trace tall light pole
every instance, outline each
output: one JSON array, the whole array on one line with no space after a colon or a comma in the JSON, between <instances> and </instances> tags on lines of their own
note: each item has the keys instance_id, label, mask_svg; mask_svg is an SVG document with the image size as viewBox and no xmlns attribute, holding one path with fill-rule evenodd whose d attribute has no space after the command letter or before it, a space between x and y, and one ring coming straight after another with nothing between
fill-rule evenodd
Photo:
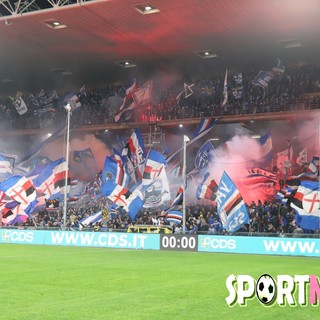
<instances>
[{"instance_id":1,"label":"tall light pole","mask_svg":"<svg viewBox=\"0 0 320 320\"><path fill-rule=\"evenodd\" d=\"M65 192L64 197L63 216L63 226L65 230L66 228L67 206L67 189L68 181L69 165L69 161L70 137L70 126L71 108L72 110L70 103L68 103L65 107L65 108L67 112L67 128L66 147L66 162L65 181Z\"/></svg>"},{"instance_id":2,"label":"tall light pole","mask_svg":"<svg viewBox=\"0 0 320 320\"><path fill-rule=\"evenodd\" d=\"M182 172L183 184L183 196L182 211L183 215L182 228L182 232L185 233L186 219L186 143L191 140L187 137L189 136L184 135L183 140L183 168Z\"/></svg>"}]
</instances>

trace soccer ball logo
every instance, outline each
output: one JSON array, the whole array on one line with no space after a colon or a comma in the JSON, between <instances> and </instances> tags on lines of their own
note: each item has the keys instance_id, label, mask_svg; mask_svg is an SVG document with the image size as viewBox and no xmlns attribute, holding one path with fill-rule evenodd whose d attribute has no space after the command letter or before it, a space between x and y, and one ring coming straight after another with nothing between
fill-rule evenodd
<instances>
[{"instance_id":1,"label":"soccer ball logo","mask_svg":"<svg viewBox=\"0 0 320 320\"><path fill-rule=\"evenodd\" d=\"M266 304L271 304L271 303L274 299L276 295L276 285L274 280L271 276L267 274L263 274L258 280L256 284L256 294L261 303Z\"/></svg>"}]
</instances>

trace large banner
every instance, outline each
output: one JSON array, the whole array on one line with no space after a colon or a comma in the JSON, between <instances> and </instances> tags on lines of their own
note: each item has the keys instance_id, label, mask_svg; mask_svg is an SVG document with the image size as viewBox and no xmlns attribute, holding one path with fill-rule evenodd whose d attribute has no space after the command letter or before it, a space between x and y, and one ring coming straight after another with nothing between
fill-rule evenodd
<instances>
[{"instance_id":1,"label":"large banner","mask_svg":"<svg viewBox=\"0 0 320 320\"><path fill-rule=\"evenodd\" d=\"M212 252L233 253L250 254L273 255L286 255L301 256L320 257L320 239L285 238L267 237L221 236L199 235L198 238L198 252Z\"/></svg>"},{"instance_id":2,"label":"large banner","mask_svg":"<svg viewBox=\"0 0 320 320\"><path fill-rule=\"evenodd\" d=\"M0 229L0 243L35 244L53 245L72 246L97 247L132 249L145 249L160 250L160 235L156 234L138 234L124 233L102 232L87 232L65 231L48 231L26 230Z\"/></svg>"},{"instance_id":3,"label":"large banner","mask_svg":"<svg viewBox=\"0 0 320 320\"><path fill-rule=\"evenodd\" d=\"M200 235L182 234L154 234L136 233L98 232L58 231L30 230L0 229L0 244L8 243L21 244L34 244L49 245L72 246L97 247L128 249L140 249L190 251L221 253L230 253L249 254L272 255L301 256L320 257L320 238L313 239L270 237L238 236Z\"/></svg>"}]
</instances>

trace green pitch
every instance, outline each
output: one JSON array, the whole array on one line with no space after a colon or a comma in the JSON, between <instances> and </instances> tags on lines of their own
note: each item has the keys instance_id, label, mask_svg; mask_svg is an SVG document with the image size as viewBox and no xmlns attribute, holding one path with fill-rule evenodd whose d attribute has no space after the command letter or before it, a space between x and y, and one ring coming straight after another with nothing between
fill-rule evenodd
<instances>
[{"instance_id":1,"label":"green pitch","mask_svg":"<svg viewBox=\"0 0 320 320\"><path fill-rule=\"evenodd\" d=\"M0 245L1 284L0 289L0 319L8 320L19 319L27 320L74 319L80 320L109 319L127 319L131 320L152 319L221 319L252 320L271 319L319 319L320 307L281 307L277 306L263 307L256 298L249 301L247 307L235 306L231 308L224 302L228 292L225 286L225 280L231 274L248 274L256 278L265 272L272 275L283 274L313 274L320 275L320 263L319 258L286 257L247 255L147 251L133 250L129 251L104 249L71 247L18 245Z\"/></svg>"}]
</instances>

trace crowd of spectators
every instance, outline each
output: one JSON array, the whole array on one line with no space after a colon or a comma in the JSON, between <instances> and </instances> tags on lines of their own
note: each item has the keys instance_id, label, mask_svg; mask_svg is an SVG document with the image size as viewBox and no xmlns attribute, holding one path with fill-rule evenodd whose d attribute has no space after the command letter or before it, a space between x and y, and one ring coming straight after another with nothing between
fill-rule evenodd
<instances>
[{"instance_id":1,"label":"crowd of spectators","mask_svg":"<svg viewBox=\"0 0 320 320\"><path fill-rule=\"evenodd\" d=\"M320 66L301 66L292 68L287 68L285 72L277 75L270 80L267 87L255 86L251 83L258 71L229 74L228 83L228 103L222 108L224 82L224 75L220 75L196 79L192 88L193 94L187 99L182 96L178 102L176 98L184 83L178 82L172 87L155 86L154 92L157 96L151 104L140 108L135 113L135 117L127 121L140 120L147 115L147 119L168 119L237 114L247 114L259 112L273 112L300 109L309 109L320 108ZM0 123L3 130L30 128L35 129L47 126L55 126L65 115L65 111L62 106L64 100L53 89L50 93L30 94L21 94L28 108L27 112L20 117L13 104L15 98L11 97L0 102ZM126 91L125 86L119 85L95 89L81 88L77 94L81 104L80 111L72 118L78 126L114 122L114 116L118 111ZM255 233L269 233L281 235L288 233L306 233L296 225L294 209L281 204L256 201L248 206L250 217L250 224L245 226L238 232ZM187 204L186 213L186 233L196 233L225 234L214 205L197 204ZM110 213L108 218L88 227L95 230L118 230L125 231L131 223L142 224L167 223L165 219L159 217L163 208L142 209L134 223L126 212ZM69 206L67 214L67 228L82 229L87 227L81 224L81 220L108 206L108 200L103 197L87 200L75 206ZM63 228L63 210L50 212L43 208L19 227ZM178 224L174 228L176 233L183 232Z\"/></svg>"},{"instance_id":2,"label":"crowd of spectators","mask_svg":"<svg viewBox=\"0 0 320 320\"><path fill-rule=\"evenodd\" d=\"M223 106L224 75L215 75L208 77L197 77L190 88L193 93L187 99L183 93L177 101L177 95L183 88L184 84L181 78L167 88L164 82L154 81L152 99L150 103L135 109L134 117L128 117L124 121L140 121L177 119L194 117L245 114L319 108L320 104L320 66L314 66L306 65L288 68L284 72L273 77L269 82L267 87L253 85L253 81L259 70L233 73L229 71L228 82L228 102ZM20 116L14 106L15 96L0 101L0 121L2 129L34 129L57 125L65 115L65 111L62 107L66 93L58 94L54 89L48 92L32 93L21 93L17 95L22 97L28 109L26 113ZM77 125L105 124L114 122L114 116L118 111L126 91L125 85L113 85L95 89L82 87L76 94L79 98L82 106L76 120Z\"/></svg>"},{"instance_id":3,"label":"crowd of spectators","mask_svg":"<svg viewBox=\"0 0 320 320\"><path fill-rule=\"evenodd\" d=\"M66 229L71 230L104 231L109 231L126 232L129 226L135 225L168 225L172 226L175 233L183 233L182 224L169 222L162 215L163 206L155 208L144 208L139 212L134 222L125 211L109 212L108 216L104 216L101 221L86 225L80 222L98 211L108 207L109 200L104 197L88 200L87 196L81 203L75 206L69 206L66 217ZM266 201L263 203L259 200L247 205L250 218L250 224L246 224L235 234L244 234L248 235L261 234L268 234L281 237L287 234L297 235L298 234L318 234L320 230L314 232L302 229L296 224L295 217L295 211L291 208L279 202L274 203ZM215 204L203 204L199 202L186 205L186 214L185 233L196 234L225 235L229 233L223 229ZM21 228L58 229L63 229L63 210L55 211L49 211L44 207L25 222L14 226Z\"/></svg>"}]
</instances>

